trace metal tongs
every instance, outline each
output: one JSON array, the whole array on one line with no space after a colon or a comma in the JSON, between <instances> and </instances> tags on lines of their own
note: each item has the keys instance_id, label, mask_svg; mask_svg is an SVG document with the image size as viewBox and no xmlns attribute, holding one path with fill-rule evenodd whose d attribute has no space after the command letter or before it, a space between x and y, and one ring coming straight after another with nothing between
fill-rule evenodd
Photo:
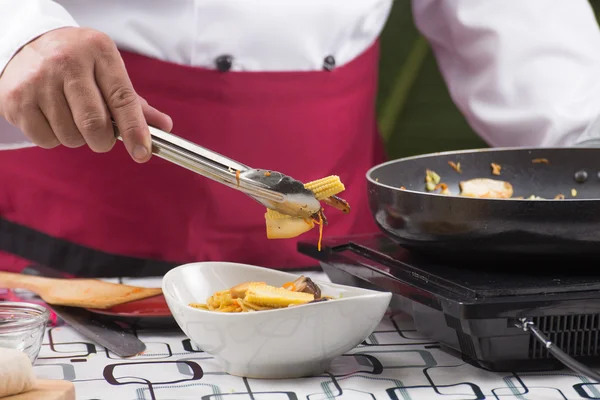
<instances>
[{"instance_id":1,"label":"metal tongs","mask_svg":"<svg viewBox=\"0 0 600 400\"><path fill-rule=\"evenodd\" d=\"M321 204L315 197L312 191L305 188L303 183L279 172L261 169L255 169L172 134L163 131L154 127L149 126L152 142L152 153L159 157L225 185L243 192L268 208L290 216L306 218L316 217L321 209ZM112 123L117 138L122 140L116 124Z\"/></svg>"}]
</instances>

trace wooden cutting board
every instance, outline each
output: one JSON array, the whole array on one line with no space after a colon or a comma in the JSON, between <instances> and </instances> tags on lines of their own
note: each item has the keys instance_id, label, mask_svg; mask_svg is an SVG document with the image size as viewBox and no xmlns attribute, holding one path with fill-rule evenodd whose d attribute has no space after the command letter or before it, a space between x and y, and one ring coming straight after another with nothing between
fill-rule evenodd
<instances>
[{"instance_id":1,"label":"wooden cutting board","mask_svg":"<svg viewBox=\"0 0 600 400\"><path fill-rule=\"evenodd\" d=\"M73 383L65 380L37 380L35 388L27 392L16 395L1 398L1 400L76 400L75 391Z\"/></svg>"}]
</instances>

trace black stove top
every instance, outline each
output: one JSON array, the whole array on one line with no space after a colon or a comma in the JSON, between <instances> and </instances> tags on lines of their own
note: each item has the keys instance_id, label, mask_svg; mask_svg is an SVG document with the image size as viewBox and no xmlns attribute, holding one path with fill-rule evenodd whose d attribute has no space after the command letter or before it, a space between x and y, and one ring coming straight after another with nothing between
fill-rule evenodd
<instances>
[{"instance_id":1,"label":"black stove top","mask_svg":"<svg viewBox=\"0 0 600 400\"><path fill-rule=\"evenodd\" d=\"M474 259L467 254L450 259L438 257L434 254L422 254L409 251L382 235L367 235L324 240L321 251L311 242L299 243L299 251L320 261L323 268L334 282L395 293L391 308L412 315L418 330L438 341L449 350L474 365L488 369L502 371L554 369L562 366L552 356L525 332L514 326L519 317L530 317L563 350L577 358L594 363L600 358L600 263L596 260L548 258L501 258L497 256Z\"/></svg>"},{"instance_id":2,"label":"black stove top","mask_svg":"<svg viewBox=\"0 0 600 400\"><path fill-rule=\"evenodd\" d=\"M509 258L499 259L497 255L486 259L472 260L467 253L463 258L440 259L433 254L424 254L412 253L384 236L370 236L331 240L325 243L325 252L353 252L388 266L391 274L401 276L408 273L444 287L458 295L470 298L485 296L498 296L600 290L600 261L597 268L589 264L592 260L557 259L556 257L543 259L530 257ZM574 268L578 273L573 274Z\"/></svg>"}]
</instances>

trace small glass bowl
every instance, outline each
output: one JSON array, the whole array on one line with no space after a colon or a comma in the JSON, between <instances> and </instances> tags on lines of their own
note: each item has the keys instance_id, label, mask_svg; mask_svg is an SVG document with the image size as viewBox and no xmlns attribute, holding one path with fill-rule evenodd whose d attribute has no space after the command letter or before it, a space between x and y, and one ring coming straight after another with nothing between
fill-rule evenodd
<instances>
[{"instance_id":1,"label":"small glass bowl","mask_svg":"<svg viewBox=\"0 0 600 400\"><path fill-rule=\"evenodd\" d=\"M0 347L15 349L26 353L32 363L36 360L40 351L49 317L49 311L42 306L34 304L22 302L0 302Z\"/></svg>"}]
</instances>

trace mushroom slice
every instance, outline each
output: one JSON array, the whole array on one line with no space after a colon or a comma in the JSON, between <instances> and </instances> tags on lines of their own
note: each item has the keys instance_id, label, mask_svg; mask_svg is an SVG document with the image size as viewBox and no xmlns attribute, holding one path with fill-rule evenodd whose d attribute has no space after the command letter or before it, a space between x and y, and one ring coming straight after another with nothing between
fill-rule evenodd
<instances>
[{"instance_id":1,"label":"mushroom slice","mask_svg":"<svg viewBox=\"0 0 600 400\"><path fill-rule=\"evenodd\" d=\"M309 278L302 275L292 283L292 290L298 292L302 292L306 293L313 294L315 299L321 298L321 291L318 285L313 281Z\"/></svg>"}]
</instances>

